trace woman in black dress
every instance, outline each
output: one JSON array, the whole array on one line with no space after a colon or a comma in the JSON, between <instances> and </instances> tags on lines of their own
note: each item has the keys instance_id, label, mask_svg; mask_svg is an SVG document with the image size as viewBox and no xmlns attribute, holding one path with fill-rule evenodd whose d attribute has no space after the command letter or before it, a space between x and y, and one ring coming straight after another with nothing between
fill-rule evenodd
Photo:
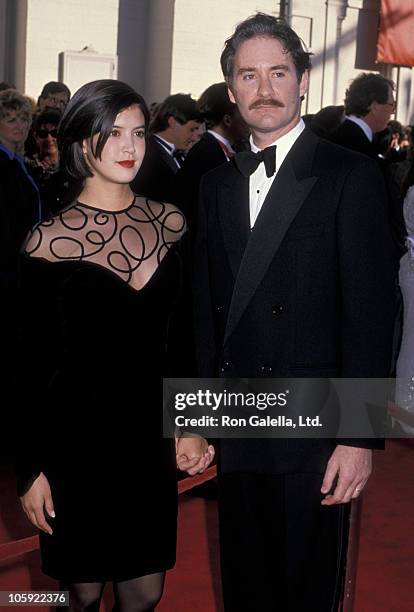
<instances>
[{"instance_id":1,"label":"woman in black dress","mask_svg":"<svg viewBox=\"0 0 414 612\"><path fill-rule=\"evenodd\" d=\"M176 477L176 451L180 466L191 474L204 471L215 453L203 438L184 438L177 441L162 438L162 377L168 366L168 336L183 277L183 240L186 222L178 209L169 204L149 201L132 193L129 185L143 160L148 113L143 99L125 83L105 79L84 85L73 97L64 114L58 136L62 163L73 178L83 183L78 199L60 214L38 225L29 237L22 263L22 273L23 403L26 413L22 434L25 450L18 461L18 484L24 510L40 530L43 571L63 583L71 594L71 610L97 610L105 581L113 581L117 609L126 612L152 610L161 597L165 571L175 564L177 496Z\"/></svg>"}]
</instances>

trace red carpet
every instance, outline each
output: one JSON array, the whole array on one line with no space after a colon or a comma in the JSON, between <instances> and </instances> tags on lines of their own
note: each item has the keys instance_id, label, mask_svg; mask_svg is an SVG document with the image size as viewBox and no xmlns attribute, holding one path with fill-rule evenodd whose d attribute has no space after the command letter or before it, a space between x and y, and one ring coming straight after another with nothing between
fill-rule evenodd
<instances>
[{"instance_id":1,"label":"red carpet","mask_svg":"<svg viewBox=\"0 0 414 612\"><path fill-rule=\"evenodd\" d=\"M414 608L414 440L389 440L387 444L387 450L376 454L374 472L370 480L365 493L361 531L361 540L358 570L355 612L412 612Z\"/></svg>"},{"instance_id":2,"label":"red carpet","mask_svg":"<svg viewBox=\"0 0 414 612\"><path fill-rule=\"evenodd\" d=\"M387 452L376 454L375 471L365 492L357 584L355 612L412 612L414 597L414 441L389 441ZM167 575L164 598L157 609L161 612L223 612L220 597L216 503L211 500L206 500L184 494L180 499L179 536L176 568ZM0 562L0 590L25 589L39 590L56 588L55 582L41 575L38 554L35 552L10 562ZM18 508L9 471L4 469L0 474L0 556L2 543L30 535L34 532ZM112 599L108 588L102 610L110 612ZM36 607L39 612L48 608ZM17 608L24 611L30 608Z\"/></svg>"}]
</instances>

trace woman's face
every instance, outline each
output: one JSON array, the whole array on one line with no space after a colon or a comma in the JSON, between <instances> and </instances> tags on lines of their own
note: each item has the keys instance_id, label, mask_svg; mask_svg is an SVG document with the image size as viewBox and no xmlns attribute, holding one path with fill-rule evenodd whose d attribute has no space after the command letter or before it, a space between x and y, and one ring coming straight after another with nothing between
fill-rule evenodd
<instances>
[{"instance_id":1,"label":"woman's face","mask_svg":"<svg viewBox=\"0 0 414 612\"><path fill-rule=\"evenodd\" d=\"M46 123L41 125L35 130L34 135L40 159L43 159L44 157L57 155L58 151L57 146L57 125L50 123Z\"/></svg>"},{"instance_id":2,"label":"woman's face","mask_svg":"<svg viewBox=\"0 0 414 612\"><path fill-rule=\"evenodd\" d=\"M27 138L29 127L29 118L24 114L16 110L10 110L0 121L0 142L12 151L15 151Z\"/></svg>"},{"instance_id":3,"label":"woman's face","mask_svg":"<svg viewBox=\"0 0 414 612\"><path fill-rule=\"evenodd\" d=\"M101 154L101 159L96 159L92 154L90 141L84 141L83 150L94 177L102 179L108 182L123 184L130 183L137 173L141 165L145 152L145 120L142 112L138 105L134 105L119 113L116 118L110 134ZM95 135L92 140L94 147L99 135Z\"/></svg>"}]
</instances>

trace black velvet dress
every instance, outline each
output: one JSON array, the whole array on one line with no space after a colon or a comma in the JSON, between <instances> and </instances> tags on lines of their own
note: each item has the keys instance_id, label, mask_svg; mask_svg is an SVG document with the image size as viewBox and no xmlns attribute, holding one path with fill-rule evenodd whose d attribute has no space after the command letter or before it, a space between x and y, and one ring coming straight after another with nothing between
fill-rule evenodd
<instances>
[{"instance_id":1,"label":"black velvet dress","mask_svg":"<svg viewBox=\"0 0 414 612\"><path fill-rule=\"evenodd\" d=\"M77 203L56 217L37 226L28 243L22 264L23 376L21 383L24 395L21 445L25 450L18 458L18 482L21 495L42 470L50 482L56 517L48 519L54 531L52 536L41 533L42 568L47 575L70 583L129 579L171 568L175 561L177 494L174 440L162 438L162 382L168 351L168 330L180 290L182 271L181 239L185 223L181 214L174 207L137 198L131 206L118 213L111 213Z\"/></svg>"}]
</instances>

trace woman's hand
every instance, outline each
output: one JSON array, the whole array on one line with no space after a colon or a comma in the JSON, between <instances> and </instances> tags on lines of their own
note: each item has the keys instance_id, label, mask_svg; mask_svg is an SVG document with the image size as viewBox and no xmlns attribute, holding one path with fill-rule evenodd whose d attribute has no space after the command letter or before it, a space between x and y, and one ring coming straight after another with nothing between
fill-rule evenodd
<instances>
[{"instance_id":1,"label":"woman's hand","mask_svg":"<svg viewBox=\"0 0 414 612\"><path fill-rule=\"evenodd\" d=\"M50 517L54 518L55 516L54 507L49 482L43 473L40 474L26 493L20 498L24 512L25 512L31 522L39 529L52 536L53 531L48 523L47 523L45 515L45 510Z\"/></svg>"},{"instance_id":2,"label":"woman's hand","mask_svg":"<svg viewBox=\"0 0 414 612\"><path fill-rule=\"evenodd\" d=\"M194 435L188 437L184 436L176 439L176 455L178 468L182 471L187 471L188 474L192 476L198 473L203 473L213 460L215 452L213 446L208 444L206 440L202 437Z\"/></svg>"}]
</instances>

